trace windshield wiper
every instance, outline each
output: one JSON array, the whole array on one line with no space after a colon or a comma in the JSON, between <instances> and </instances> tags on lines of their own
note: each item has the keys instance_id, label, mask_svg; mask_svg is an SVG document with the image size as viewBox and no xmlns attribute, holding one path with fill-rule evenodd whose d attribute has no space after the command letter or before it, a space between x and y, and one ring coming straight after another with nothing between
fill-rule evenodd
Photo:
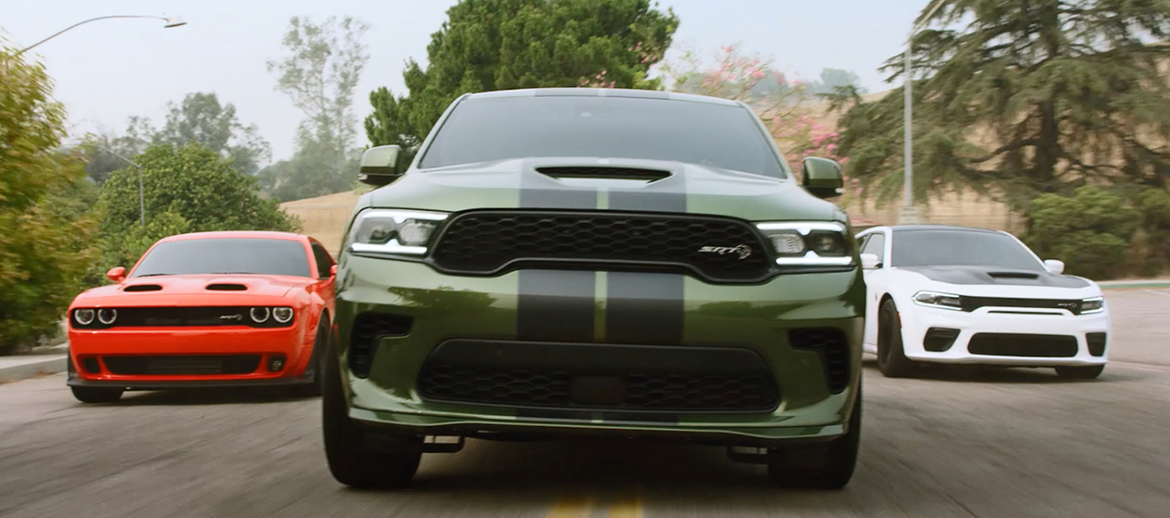
<instances>
[{"instance_id":1,"label":"windshield wiper","mask_svg":"<svg viewBox=\"0 0 1170 518\"><path fill-rule=\"evenodd\" d=\"M177 274L169 273L151 273L147 274L143 274L134 276L137 278L145 277L162 276L175 275Z\"/></svg>"},{"instance_id":2,"label":"windshield wiper","mask_svg":"<svg viewBox=\"0 0 1170 518\"><path fill-rule=\"evenodd\" d=\"M257 274L256 272L233 271L235 272L210 272L210 274L215 275L235 275L244 274L246 275Z\"/></svg>"}]
</instances>

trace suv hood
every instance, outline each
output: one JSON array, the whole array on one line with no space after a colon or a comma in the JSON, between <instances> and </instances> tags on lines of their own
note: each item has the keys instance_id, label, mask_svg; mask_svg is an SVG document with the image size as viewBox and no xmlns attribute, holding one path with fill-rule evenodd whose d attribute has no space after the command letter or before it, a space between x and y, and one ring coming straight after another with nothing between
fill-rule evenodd
<instances>
[{"instance_id":1,"label":"suv hood","mask_svg":"<svg viewBox=\"0 0 1170 518\"><path fill-rule=\"evenodd\" d=\"M373 207L447 211L452 212L474 209L544 209L613 210L705 214L735 217L751 221L784 220L844 221L845 217L835 205L811 195L790 178L784 179L678 162L647 160L580 158L539 158L511 160L424 170L410 170L394 183L369 193L368 204ZM658 171L655 179L629 178L629 169Z\"/></svg>"}]
</instances>

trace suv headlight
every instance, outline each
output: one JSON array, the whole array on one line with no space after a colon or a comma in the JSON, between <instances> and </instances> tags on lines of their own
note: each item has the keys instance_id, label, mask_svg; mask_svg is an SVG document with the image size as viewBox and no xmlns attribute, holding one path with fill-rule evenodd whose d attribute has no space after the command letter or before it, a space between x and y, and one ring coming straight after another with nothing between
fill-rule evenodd
<instances>
[{"instance_id":1,"label":"suv headlight","mask_svg":"<svg viewBox=\"0 0 1170 518\"><path fill-rule=\"evenodd\" d=\"M926 291L920 291L914 295L913 299L916 304L924 306L961 311L962 309L961 297L958 295Z\"/></svg>"},{"instance_id":2,"label":"suv headlight","mask_svg":"<svg viewBox=\"0 0 1170 518\"><path fill-rule=\"evenodd\" d=\"M426 255L434 231L449 215L444 213L402 210L370 209L360 213L352 226L348 241L350 250L357 253L408 255Z\"/></svg>"},{"instance_id":3,"label":"suv headlight","mask_svg":"<svg viewBox=\"0 0 1170 518\"><path fill-rule=\"evenodd\" d=\"M1092 314L1104 312L1104 306L1105 302L1103 297L1094 297L1081 300L1080 314Z\"/></svg>"},{"instance_id":4,"label":"suv headlight","mask_svg":"<svg viewBox=\"0 0 1170 518\"><path fill-rule=\"evenodd\" d=\"M846 233L846 225L834 222L768 222L755 225L771 243L777 257L776 262L778 266L850 266L854 264L853 254Z\"/></svg>"}]
</instances>

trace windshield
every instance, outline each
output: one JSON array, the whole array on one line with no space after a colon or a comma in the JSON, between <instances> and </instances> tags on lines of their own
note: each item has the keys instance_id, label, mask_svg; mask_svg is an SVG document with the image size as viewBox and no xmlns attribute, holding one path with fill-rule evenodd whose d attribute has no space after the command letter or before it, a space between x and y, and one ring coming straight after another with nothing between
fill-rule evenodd
<instances>
[{"instance_id":1,"label":"windshield","mask_svg":"<svg viewBox=\"0 0 1170 518\"><path fill-rule=\"evenodd\" d=\"M298 241L274 239L218 238L214 239L188 239L161 243L146 255L130 277L186 274L263 274L311 277L310 269L304 245Z\"/></svg>"},{"instance_id":2,"label":"windshield","mask_svg":"<svg viewBox=\"0 0 1170 518\"><path fill-rule=\"evenodd\" d=\"M472 99L461 102L442 125L420 163L422 169L509 159L536 157L598 157L679 161L783 178L784 171L769 141L750 112L739 106L697 102L609 97L550 96Z\"/></svg>"},{"instance_id":3,"label":"windshield","mask_svg":"<svg viewBox=\"0 0 1170 518\"><path fill-rule=\"evenodd\" d=\"M1018 270L1044 270L1042 266L1024 246L1009 236L997 233L968 231L934 230L894 231L891 266L899 267L952 266L982 266Z\"/></svg>"}]
</instances>

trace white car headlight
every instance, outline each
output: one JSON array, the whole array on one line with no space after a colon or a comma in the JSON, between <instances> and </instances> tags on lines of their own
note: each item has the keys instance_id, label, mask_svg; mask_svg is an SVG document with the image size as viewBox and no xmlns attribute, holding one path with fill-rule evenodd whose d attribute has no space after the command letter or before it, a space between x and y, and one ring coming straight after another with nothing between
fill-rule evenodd
<instances>
[{"instance_id":1,"label":"white car headlight","mask_svg":"<svg viewBox=\"0 0 1170 518\"><path fill-rule=\"evenodd\" d=\"M961 297L958 295L926 291L920 291L914 295L913 299L916 304L924 306L962 311Z\"/></svg>"},{"instance_id":2,"label":"white car headlight","mask_svg":"<svg viewBox=\"0 0 1170 518\"><path fill-rule=\"evenodd\" d=\"M780 266L850 266L854 264L853 255L846 233L845 225L834 222L770 222L756 224L757 228L767 237L777 256L776 263Z\"/></svg>"},{"instance_id":3,"label":"white car headlight","mask_svg":"<svg viewBox=\"0 0 1170 518\"><path fill-rule=\"evenodd\" d=\"M1105 301L1103 297L1095 297L1082 300L1080 308L1080 314L1094 314L1103 312L1105 308Z\"/></svg>"},{"instance_id":4,"label":"white car headlight","mask_svg":"<svg viewBox=\"0 0 1170 518\"><path fill-rule=\"evenodd\" d=\"M384 209L370 209L360 213L353 225L348 240L350 250L359 253L402 255L426 255L434 231L440 223L447 219L448 214L431 212Z\"/></svg>"}]
</instances>

